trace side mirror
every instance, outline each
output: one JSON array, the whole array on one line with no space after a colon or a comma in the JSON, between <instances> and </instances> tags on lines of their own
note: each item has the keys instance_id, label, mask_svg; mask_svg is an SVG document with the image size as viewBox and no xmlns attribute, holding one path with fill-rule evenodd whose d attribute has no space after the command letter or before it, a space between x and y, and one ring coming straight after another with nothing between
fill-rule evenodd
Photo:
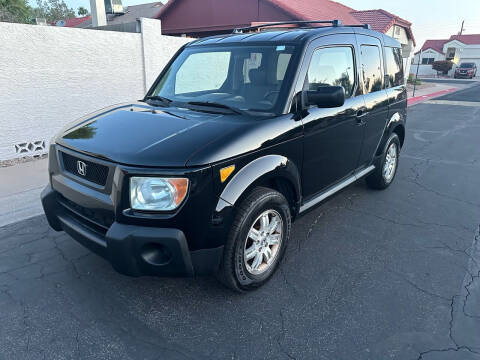
<instances>
[{"instance_id":1,"label":"side mirror","mask_svg":"<svg viewBox=\"0 0 480 360\"><path fill-rule=\"evenodd\" d=\"M339 107L343 105L345 101L345 92L342 86L323 86L315 90L308 90L306 98L308 106L313 105L323 108L330 108Z\"/></svg>"}]
</instances>

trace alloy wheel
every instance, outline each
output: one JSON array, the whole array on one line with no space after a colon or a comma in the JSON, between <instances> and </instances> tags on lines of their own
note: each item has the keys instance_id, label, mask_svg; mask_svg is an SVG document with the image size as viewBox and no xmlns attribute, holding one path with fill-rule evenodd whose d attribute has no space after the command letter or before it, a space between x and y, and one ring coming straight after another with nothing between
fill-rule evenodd
<instances>
[{"instance_id":1,"label":"alloy wheel","mask_svg":"<svg viewBox=\"0 0 480 360\"><path fill-rule=\"evenodd\" d=\"M382 173L385 180L388 183L392 180L396 170L397 161L398 155L397 148L396 144L392 142L388 148Z\"/></svg>"},{"instance_id":2,"label":"alloy wheel","mask_svg":"<svg viewBox=\"0 0 480 360\"><path fill-rule=\"evenodd\" d=\"M271 267L278 255L282 243L284 226L282 216L276 211L272 209L265 211L257 217L250 229L246 238L244 248L244 262L246 270L253 275L259 275L265 272Z\"/></svg>"}]
</instances>

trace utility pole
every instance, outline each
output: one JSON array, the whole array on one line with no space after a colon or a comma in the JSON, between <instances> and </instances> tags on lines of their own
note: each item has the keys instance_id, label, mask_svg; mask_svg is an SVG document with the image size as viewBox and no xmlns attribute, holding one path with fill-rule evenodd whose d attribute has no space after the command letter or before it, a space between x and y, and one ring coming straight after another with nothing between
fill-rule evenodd
<instances>
[{"instance_id":1,"label":"utility pole","mask_svg":"<svg viewBox=\"0 0 480 360\"><path fill-rule=\"evenodd\" d=\"M418 76L419 67L421 62L422 56L422 50L420 50L419 57L417 64L417 66L416 73L414 81L414 85L412 97L416 96L415 95L417 82Z\"/></svg>"},{"instance_id":2,"label":"utility pole","mask_svg":"<svg viewBox=\"0 0 480 360\"><path fill-rule=\"evenodd\" d=\"M92 26L94 27L103 26L107 25L106 17L105 6L104 0L90 0L91 13L92 17Z\"/></svg>"},{"instance_id":3,"label":"utility pole","mask_svg":"<svg viewBox=\"0 0 480 360\"><path fill-rule=\"evenodd\" d=\"M461 29L459 33L459 35L462 35L464 28L464 19L462 22Z\"/></svg>"}]
</instances>

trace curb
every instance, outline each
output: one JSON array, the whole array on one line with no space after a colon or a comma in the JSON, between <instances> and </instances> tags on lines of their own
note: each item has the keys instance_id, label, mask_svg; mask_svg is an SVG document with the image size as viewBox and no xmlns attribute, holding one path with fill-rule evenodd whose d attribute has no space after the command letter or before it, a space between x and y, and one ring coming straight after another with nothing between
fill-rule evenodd
<instances>
[{"instance_id":1,"label":"curb","mask_svg":"<svg viewBox=\"0 0 480 360\"><path fill-rule=\"evenodd\" d=\"M449 88L432 93L424 95L408 98L407 103L408 107L409 106L416 104L425 100L427 100L443 95L459 90L459 88Z\"/></svg>"}]
</instances>

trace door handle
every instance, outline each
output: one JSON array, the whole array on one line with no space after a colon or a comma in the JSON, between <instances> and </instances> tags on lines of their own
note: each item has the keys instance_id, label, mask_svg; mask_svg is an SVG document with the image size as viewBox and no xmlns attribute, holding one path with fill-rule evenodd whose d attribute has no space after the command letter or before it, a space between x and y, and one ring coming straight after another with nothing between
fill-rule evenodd
<instances>
[{"instance_id":1,"label":"door handle","mask_svg":"<svg viewBox=\"0 0 480 360\"><path fill-rule=\"evenodd\" d=\"M367 113L366 111L362 110L358 110L356 114L357 125L364 125L365 123L365 121L363 119Z\"/></svg>"}]
</instances>

